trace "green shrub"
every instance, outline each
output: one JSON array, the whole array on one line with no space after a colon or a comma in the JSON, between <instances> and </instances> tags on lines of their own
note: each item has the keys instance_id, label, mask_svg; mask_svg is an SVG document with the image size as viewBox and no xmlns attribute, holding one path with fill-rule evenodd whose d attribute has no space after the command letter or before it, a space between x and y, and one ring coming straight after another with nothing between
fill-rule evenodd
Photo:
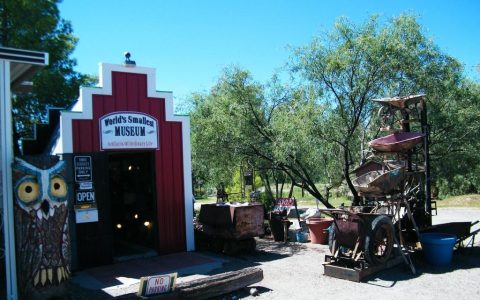
<instances>
[{"instance_id":1,"label":"green shrub","mask_svg":"<svg viewBox=\"0 0 480 300\"><path fill-rule=\"evenodd\" d=\"M259 195L259 202L263 204L264 204L266 210L270 210L273 204L273 198L269 193L261 192Z\"/></svg>"},{"instance_id":2,"label":"green shrub","mask_svg":"<svg viewBox=\"0 0 480 300\"><path fill-rule=\"evenodd\" d=\"M479 191L475 185L475 181L465 176L456 174L453 178L449 179L444 178L437 180L436 187L438 190L439 196L442 198L450 196L454 196L473 193L477 193Z\"/></svg>"}]
</instances>

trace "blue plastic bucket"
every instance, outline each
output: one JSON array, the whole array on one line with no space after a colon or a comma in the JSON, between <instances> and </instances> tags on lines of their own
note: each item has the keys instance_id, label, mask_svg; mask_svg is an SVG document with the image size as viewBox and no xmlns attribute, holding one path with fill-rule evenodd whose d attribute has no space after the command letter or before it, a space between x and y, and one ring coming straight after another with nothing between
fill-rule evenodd
<instances>
[{"instance_id":1,"label":"blue plastic bucket","mask_svg":"<svg viewBox=\"0 0 480 300\"><path fill-rule=\"evenodd\" d=\"M421 235L421 240L423 252L426 260L429 263L436 266L448 266L451 262L453 253L453 249L457 239L455 235L440 233L425 233Z\"/></svg>"},{"instance_id":2,"label":"blue plastic bucket","mask_svg":"<svg viewBox=\"0 0 480 300\"><path fill-rule=\"evenodd\" d=\"M301 231L297 231L296 234L296 238L297 242L304 243L308 241L308 234Z\"/></svg>"}]
</instances>

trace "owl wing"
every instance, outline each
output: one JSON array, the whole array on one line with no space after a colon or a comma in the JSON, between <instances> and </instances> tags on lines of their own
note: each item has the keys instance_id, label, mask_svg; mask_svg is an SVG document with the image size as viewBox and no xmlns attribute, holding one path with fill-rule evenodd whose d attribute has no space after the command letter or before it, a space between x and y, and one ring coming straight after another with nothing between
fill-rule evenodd
<instances>
[{"instance_id":1,"label":"owl wing","mask_svg":"<svg viewBox=\"0 0 480 300\"><path fill-rule=\"evenodd\" d=\"M38 234L37 229L38 226L36 217L34 212L28 213L16 204L15 209L16 226L15 227L16 233L17 265L19 269L19 284L20 288L27 289L29 285L35 285L35 281L38 285L39 280L34 277L39 274L41 262L43 254L43 244Z\"/></svg>"}]
</instances>

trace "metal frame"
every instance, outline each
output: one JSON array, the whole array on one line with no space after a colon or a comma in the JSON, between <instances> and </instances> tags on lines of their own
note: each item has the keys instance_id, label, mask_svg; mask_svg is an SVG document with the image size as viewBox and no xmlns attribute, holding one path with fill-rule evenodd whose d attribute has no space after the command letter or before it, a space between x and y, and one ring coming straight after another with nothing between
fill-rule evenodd
<instances>
[{"instance_id":1,"label":"metal frame","mask_svg":"<svg viewBox=\"0 0 480 300\"><path fill-rule=\"evenodd\" d=\"M0 125L1 167L3 171L1 174L1 189L3 214L6 275L6 281L7 299L18 299L16 268L15 244L14 227L12 173L11 165L14 157L13 146L11 103L11 93L13 88L21 87L23 81L28 79L34 75L39 68L48 64L48 53L32 51L10 48L0 47Z\"/></svg>"},{"instance_id":2,"label":"metal frame","mask_svg":"<svg viewBox=\"0 0 480 300\"><path fill-rule=\"evenodd\" d=\"M386 137L395 137L384 142L385 147L381 148L372 146L371 140L372 155L381 159L383 165L381 174L389 172L387 156L395 156L394 161L398 161L404 169L401 176L383 176L374 177L377 173L369 172L356 178L369 179L359 182L356 187L363 199L363 206L352 206L350 212L348 208L340 209L322 209L322 211L333 216L336 224L338 220L347 222L347 226L334 231L341 236L336 236L332 246L335 250L335 241L339 241L339 246L353 250L352 259L334 250L333 256L329 256L325 265L325 274L330 276L357 281L362 277L397 263L403 259L415 275L416 271L407 250L417 246L409 242L404 241L402 233L406 229L401 224L401 220L405 218L411 222L411 228L407 234L415 233L420 242L419 227L423 228L431 225L432 205L430 190L430 169L428 139L428 128L425 95L412 95L414 96L377 99L372 100L382 104L378 116L381 122L381 130L395 133ZM368 234L366 226L370 224L368 219L364 220L367 215L385 215L390 217L397 226L392 230L398 230L400 239L394 237L393 241L400 255L396 257L391 257L377 265L369 265L365 246L358 240L365 238ZM411 122L419 122L420 133L414 142L410 143L409 135ZM412 212L413 208L421 210L424 214L415 216ZM396 133L409 136L397 139ZM352 217L363 222L354 222L349 219ZM357 235L357 241L351 239ZM362 223L354 227L354 223ZM368 214L363 212L368 208ZM348 215L348 220L343 217Z\"/></svg>"}]
</instances>

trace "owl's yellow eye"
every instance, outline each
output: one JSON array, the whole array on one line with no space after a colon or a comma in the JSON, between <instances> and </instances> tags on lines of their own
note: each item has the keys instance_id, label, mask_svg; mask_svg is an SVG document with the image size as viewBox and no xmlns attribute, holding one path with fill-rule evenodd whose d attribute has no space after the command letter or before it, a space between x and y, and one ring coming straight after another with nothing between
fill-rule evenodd
<instances>
[{"instance_id":1,"label":"owl's yellow eye","mask_svg":"<svg viewBox=\"0 0 480 300\"><path fill-rule=\"evenodd\" d=\"M40 192L38 183L31 181L23 181L25 182L20 183L17 188L17 196L19 200L26 203L30 203L38 199Z\"/></svg>"},{"instance_id":2,"label":"owl's yellow eye","mask_svg":"<svg viewBox=\"0 0 480 300\"><path fill-rule=\"evenodd\" d=\"M60 177L55 177L50 180L50 194L54 197L65 197L67 194L67 185L64 179Z\"/></svg>"}]
</instances>

